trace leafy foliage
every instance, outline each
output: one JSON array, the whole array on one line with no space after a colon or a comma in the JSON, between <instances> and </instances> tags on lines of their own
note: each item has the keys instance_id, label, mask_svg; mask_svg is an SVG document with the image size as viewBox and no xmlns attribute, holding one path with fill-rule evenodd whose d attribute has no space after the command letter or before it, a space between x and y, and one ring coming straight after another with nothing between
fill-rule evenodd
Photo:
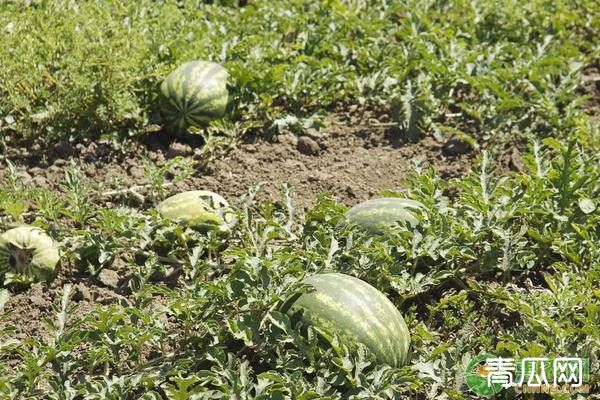
<instances>
[{"instance_id":1,"label":"leafy foliage","mask_svg":"<svg viewBox=\"0 0 600 400\"><path fill-rule=\"evenodd\" d=\"M599 309L597 282L600 272L598 211L581 206L583 198L595 203L598 198L598 157L587 153L575 144L549 140L531 145L526 171L509 176L498 176L488 155L483 153L479 168L463 178L445 182L427 165L419 165L406 183L411 190L401 195L423 203L417 228L400 225L387 236L375 237L342 222L346 208L323 196L302 222L294 217L293 209L253 203L254 192L250 192L239 212L240 222L226 241L216 235L202 235L163 220L155 213L142 214L131 209L112 209L95 206L85 227L79 231L77 214L62 213L69 200L45 202L58 205L62 219L56 231L74 261L97 268L116 255L129 261L122 272L130 274L127 285L133 296L75 318L71 287L66 285L54 319L48 321L50 338L32 337L14 344L5 332L0 343L0 364L17 359L16 367L0 377L0 392L6 396L62 398L145 398L395 398L402 393L427 398L461 398L465 383L460 374L470 356L482 350L515 357L575 354L592 359L591 372L599 368L597 336ZM407 319L413 340L410 366L398 369L375 363L366 349L349 350L341 344L323 345L312 328L301 333L284 312L291 298L305 290L303 275L323 271L337 271L360 277L387 293ZM178 287L156 282L156 275L173 273L173 267L181 269ZM39 225L48 224L41 213L34 222ZM0 197L5 202L9 191L3 191ZM22 198L31 195L24 188ZM67 183L74 173L67 172Z\"/></svg>"},{"instance_id":2,"label":"leafy foliage","mask_svg":"<svg viewBox=\"0 0 600 400\"><path fill-rule=\"evenodd\" d=\"M4 31L0 57L4 61L0 73L0 132L8 138L18 134L54 139L140 135L155 130L155 124L162 124L157 112L157 90L163 78L176 67L190 60L204 59L223 63L232 75L233 102L229 117L236 123L235 136L290 116L301 119L338 104L354 103L381 116L391 108L400 133L413 140L428 131L440 136L458 133L479 141L506 142L522 136L566 136L580 131L575 128L591 123L577 106L582 96L577 90L579 72L592 55L598 53L598 6L596 1L584 0L575 6L569 1L544 2L484 1L425 2L349 1L254 1L244 7L223 7L220 2L178 1L94 2L49 1L8 3L0 11L0 25Z\"/></svg>"},{"instance_id":3,"label":"leafy foliage","mask_svg":"<svg viewBox=\"0 0 600 400\"><path fill-rule=\"evenodd\" d=\"M89 309L78 307L76 287L66 284L55 300L53 315L45 321L44 334L19 337L9 322L11 292L0 288L0 398L30 399L198 399L202 398L325 399L467 398L463 372L471 356L484 352L513 357L570 355L590 358L590 372L599 371L600 290L599 137L596 117L586 114L579 79L583 67L598 53L598 1L451 1L190 1L41 1L8 1L0 7L0 162L7 166L0 178L0 226L2 230L27 223L45 229L60 245L65 268L84 279L96 279L107 267L118 270L120 283L112 298ZM3 151L23 139L40 138L49 142L96 138L125 148L124 139L158 132L162 123L157 112L157 89L167 72L193 58L222 62L232 75L232 103L227 116L198 131L206 143L200 154L207 163L250 131L273 136L287 129L296 133L321 127L328 111L347 115L350 122L377 119L400 137L415 141L425 134L457 137L485 150L469 175L446 181L427 164L415 164L403 193L384 193L421 202L414 227L400 224L384 236L374 237L343 221L347 208L324 194L303 218L298 215L290 187L283 187L281 203L255 202L260 187L250 191L237 208L238 222L228 239L213 233L203 234L165 220L154 209L171 186L197 171L192 158L176 157L159 166L149 160L143 166L148 187L143 197L136 187L112 191L90 181L77 165L68 165L58 192L27 186ZM301 282L307 274L333 270L361 278L387 294L404 316L412 336L411 362L401 369L374 363L367 348L348 349L339 341L324 345L312 328L301 330L285 313L292 300L307 289ZM498 170L498 155L508 143L524 148L524 167L517 173ZM105 204L117 194L128 201Z\"/></svg>"}]
</instances>

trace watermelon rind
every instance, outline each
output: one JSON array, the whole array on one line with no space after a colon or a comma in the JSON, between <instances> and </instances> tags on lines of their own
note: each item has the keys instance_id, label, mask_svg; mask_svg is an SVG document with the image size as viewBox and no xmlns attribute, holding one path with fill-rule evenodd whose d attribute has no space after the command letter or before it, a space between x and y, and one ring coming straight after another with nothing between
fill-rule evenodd
<instances>
[{"instance_id":1,"label":"watermelon rind","mask_svg":"<svg viewBox=\"0 0 600 400\"><path fill-rule=\"evenodd\" d=\"M410 335L406 324L401 314L391 301L381 292L367 283L357 278L339 273L324 273L307 277L304 282L315 289L303 294L295 301L290 311L293 314L301 312L303 321L323 332L328 340L335 334L351 347L355 344L360 343L370 350L377 360L395 367L400 367L407 362L410 343Z\"/></svg>"},{"instance_id":2,"label":"watermelon rind","mask_svg":"<svg viewBox=\"0 0 600 400\"><path fill-rule=\"evenodd\" d=\"M406 223L411 227L415 227L419 223L415 213L424 208L423 204L415 200L392 197L385 197L383 198L371 199L354 206L346 214L346 220L373 234L384 234L399 223Z\"/></svg>"},{"instance_id":3,"label":"watermelon rind","mask_svg":"<svg viewBox=\"0 0 600 400\"><path fill-rule=\"evenodd\" d=\"M220 195L211 191L201 190L194 190L180 193L170 197L158 204L156 208L163 217L174 222L193 228L202 232L215 231L223 233L229 232L236 222L236 214L227 201Z\"/></svg>"},{"instance_id":4,"label":"watermelon rind","mask_svg":"<svg viewBox=\"0 0 600 400\"><path fill-rule=\"evenodd\" d=\"M22 226L8 230L0 235L0 276L19 275L31 281L48 281L55 277L57 272L57 267L60 257L58 247L52 238L47 235L45 231L37 227L29 226Z\"/></svg>"},{"instance_id":5,"label":"watermelon rind","mask_svg":"<svg viewBox=\"0 0 600 400\"><path fill-rule=\"evenodd\" d=\"M225 68L216 63L205 61L191 61L174 70L165 78L160 87L159 94L159 105L162 116L167 126L176 131L182 131L192 126L201 126L208 122L222 117L225 113L228 101L228 94L227 83L229 75Z\"/></svg>"}]
</instances>

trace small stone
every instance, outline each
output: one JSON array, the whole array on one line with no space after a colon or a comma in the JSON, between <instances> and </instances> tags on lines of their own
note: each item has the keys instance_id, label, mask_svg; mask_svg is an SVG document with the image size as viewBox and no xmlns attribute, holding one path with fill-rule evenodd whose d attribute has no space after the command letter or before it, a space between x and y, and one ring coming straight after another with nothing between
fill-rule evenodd
<instances>
[{"instance_id":1,"label":"small stone","mask_svg":"<svg viewBox=\"0 0 600 400\"><path fill-rule=\"evenodd\" d=\"M452 137L443 145L442 150L443 154L447 156L456 156L470 152L472 149L472 145L467 141L463 139L455 137Z\"/></svg>"},{"instance_id":2,"label":"small stone","mask_svg":"<svg viewBox=\"0 0 600 400\"><path fill-rule=\"evenodd\" d=\"M73 298L76 301L91 301L92 297L91 293L89 289L86 285L80 283L75 286Z\"/></svg>"},{"instance_id":3,"label":"small stone","mask_svg":"<svg viewBox=\"0 0 600 400\"><path fill-rule=\"evenodd\" d=\"M509 168L514 171L522 172L526 169L525 168L523 160L519 151L516 147L513 147L510 153Z\"/></svg>"},{"instance_id":4,"label":"small stone","mask_svg":"<svg viewBox=\"0 0 600 400\"><path fill-rule=\"evenodd\" d=\"M193 154L193 159L197 161L202 161L205 157L203 150L199 148L195 148Z\"/></svg>"},{"instance_id":5,"label":"small stone","mask_svg":"<svg viewBox=\"0 0 600 400\"><path fill-rule=\"evenodd\" d=\"M350 197L355 198L356 198L356 194L354 190L351 186L346 186L345 190L347 195Z\"/></svg>"},{"instance_id":6,"label":"small stone","mask_svg":"<svg viewBox=\"0 0 600 400\"><path fill-rule=\"evenodd\" d=\"M74 151L73 147L70 143L66 142L61 142L56 146L55 150L57 157L62 158L68 158L72 156Z\"/></svg>"},{"instance_id":7,"label":"small stone","mask_svg":"<svg viewBox=\"0 0 600 400\"><path fill-rule=\"evenodd\" d=\"M131 177L136 179L140 179L144 177L145 175L145 171L143 167L142 166L134 165L128 169L128 172Z\"/></svg>"},{"instance_id":8,"label":"small stone","mask_svg":"<svg viewBox=\"0 0 600 400\"><path fill-rule=\"evenodd\" d=\"M35 175L37 176L33 177L33 182L35 186L40 187L47 187L48 185L48 183L45 177L39 175Z\"/></svg>"},{"instance_id":9,"label":"small stone","mask_svg":"<svg viewBox=\"0 0 600 400\"><path fill-rule=\"evenodd\" d=\"M16 176L22 181L25 183L28 183L32 181L32 178L30 174L25 171L19 171L21 172L17 172Z\"/></svg>"},{"instance_id":10,"label":"small stone","mask_svg":"<svg viewBox=\"0 0 600 400\"><path fill-rule=\"evenodd\" d=\"M87 147L86 152L89 153L97 153L98 151L98 146L95 142L91 142Z\"/></svg>"},{"instance_id":11,"label":"small stone","mask_svg":"<svg viewBox=\"0 0 600 400\"><path fill-rule=\"evenodd\" d=\"M171 144L167 153L167 158L169 159L180 156L183 157L189 156L193 154L194 154L194 152L191 146L186 144L174 142Z\"/></svg>"},{"instance_id":12,"label":"small stone","mask_svg":"<svg viewBox=\"0 0 600 400\"><path fill-rule=\"evenodd\" d=\"M63 172L63 168L55 165L50 165L47 170L52 173L55 174L57 174Z\"/></svg>"},{"instance_id":13,"label":"small stone","mask_svg":"<svg viewBox=\"0 0 600 400\"><path fill-rule=\"evenodd\" d=\"M317 129L313 128L308 128L304 130L304 136L307 136L313 139L318 141L318 140L322 139L323 136Z\"/></svg>"},{"instance_id":14,"label":"small stone","mask_svg":"<svg viewBox=\"0 0 600 400\"><path fill-rule=\"evenodd\" d=\"M165 158L163 154L159 152L151 152L148 154L148 158L152 161L156 163L161 163L163 162Z\"/></svg>"},{"instance_id":15,"label":"small stone","mask_svg":"<svg viewBox=\"0 0 600 400\"><path fill-rule=\"evenodd\" d=\"M98 275L98 280L104 285L111 288L117 288L119 283L119 275L116 271L109 269L104 268Z\"/></svg>"},{"instance_id":16,"label":"small stone","mask_svg":"<svg viewBox=\"0 0 600 400\"><path fill-rule=\"evenodd\" d=\"M42 284L38 282L33 284L32 285L28 294L29 299L31 304L35 306L44 306L46 303L43 296L44 292L44 290Z\"/></svg>"},{"instance_id":17,"label":"small stone","mask_svg":"<svg viewBox=\"0 0 600 400\"><path fill-rule=\"evenodd\" d=\"M316 155L321 149L318 143L313 139L306 136L302 136L298 138L297 146L297 150L303 154L308 155Z\"/></svg>"},{"instance_id":18,"label":"small stone","mask_svg":"<svg viewBox=\"0 0 600 400\"><path fill-rule=\"evenodd\" d=\"M298 142L298 138L296 135L289 133L283 133L279 135L278 134L277 139L280 143L289 145L294 147L297 146Z\"/></svg>"},{"instance_id":19,"label":"small stone","mask_svg":"<svg viewBox=\"0 0 600 400\"><path fill-rule=\"evenodd\" d=\"M66 160L59 158L60 159L56 159L53 163L54 166L58 167L62 167L66 165Z\"/></svg>"},{"instance_id":20,"label":"small stone","mask_svg":"<svg viewBox=\"0 0 600 400\"><path fill-rule=\"evenodd\" d=\"M326 172L320 171L318 171L308 176L307 180L310 182L322 182L330 180L333 176L333 175Z\"/></svg>"}]
</instances>

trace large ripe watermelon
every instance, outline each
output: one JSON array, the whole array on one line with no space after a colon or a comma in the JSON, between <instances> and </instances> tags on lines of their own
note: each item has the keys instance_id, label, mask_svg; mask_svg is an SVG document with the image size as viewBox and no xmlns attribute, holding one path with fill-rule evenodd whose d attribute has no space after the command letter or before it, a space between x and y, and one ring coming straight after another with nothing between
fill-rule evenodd
<instances>
[{"instance_id":1,"label":"large ripe watermelon","mask_svg":"<svg viewBox=\"0 0 600 400\"><path fill-rule=\"evenodd\" d=\"M161 213L164 218L186 225L204 232L214 230L225 233L229 231L236 221L236 214L225 199L218 194L209 191L201 190L189 191L180 193L168 198L157 205L156 209Z\"/></svg>"},{"instance_id":2,"label":"large ripe watermelon","mask_svg":"<svg viewBox=\"0 0 600 400\"><path fill-rule=\"evenodd\" d=\"M19 275L29 280L38 281L47 281L51 279L56 275L57 271L56 267L59 261L59 251L53 239L49 236L40 228L29 226L21 226L7 231L0 235L0 276Z\"/></svg>"},{"instance_id":3,"label":"large ripe watermelon","mask_svg":"<svg viewBox=\"0 0 600 400\"><path fill-rule=\"evenodd\" d=\"M304 282L311 285L316 289L302 295L294 303L291 309L292 314L302 310L302 319L315 327L328 339L335 333L348 344L361 343L371 350L378 361L387 363L392 366L401 366L407 361L410 339L409 331L401 314L389 299L381 292L372 286L361 280L341 273L328 273L309 276Z\"/></svg>"},{"instance_id":4,"label":"large ripe watermelon","mask_svg":"<svg viewBox=\"0 0 600 400\"><path fill-rule=\"evenodd\" d=\"M162 115L168 126L176 130L182 130L192 126L197 126L214 119L224 116L228 100L228 91L227 86L228 72L220 65L215 63L202 61L191 61L181 66L168 75L161 85L159 95L159 104Z\"/></svg>"},{"instance_id":5,"label":"large ripe watermelon","mask_svg":"<svg viewBox=\"0 0 600 400\"><path fill-rule=\"evenodd\" d=\"M415 216L414 212L424 207L422 203L414 200L390 197L368 200L353 207L347 212L346 217L349 221L372 233L381 234L399 222L406 222L411 226L415 226L419 223Z\"/></svg>"}]
</instances>

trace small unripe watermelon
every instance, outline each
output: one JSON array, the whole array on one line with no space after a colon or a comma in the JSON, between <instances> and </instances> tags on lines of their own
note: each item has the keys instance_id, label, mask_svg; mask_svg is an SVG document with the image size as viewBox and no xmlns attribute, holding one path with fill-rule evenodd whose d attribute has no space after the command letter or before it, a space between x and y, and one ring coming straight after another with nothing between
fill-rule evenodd
<instances>
[{"instance_id":1,"label":"small unripe watermelon","mask_svg":"<svg viewBox=\"0 0 600 400\"><path fill-rule=\"evenodd\" d=\"M164 218L196 229L203 232L215 230L224 233L229 231L236 222L236 214L225 199L217 193L203 190L190 191L183 192L170 197L158 204L156 208Z\"/></svg>"},{"instance_id":2,"label":"small unripe watermelon","mask_svg":"<svg viewBox=\"0 0 600 400\"><path fill-rule=\"evenodd\" d=\"M329 340L334 332L343 342L351 347L353 343L360 343L364 345L371 351L378 361L397 367L406 363L410 344L410 335L402 315L389 299L381 292L362 280L340 273L328 273L314 275L306 278L304 282L314 287L314 291L303 294L295 301L291 308L292 314L302 310L302 319L307 323L315 327Z\"/></svg>"},{"instance_id":3,"label":"small unripe watermelon","mask_svg":"<svg viewBox=\"0 0 600 400\"><path fill-rule=\"evenodd\" d=\"M372 233L378 234L382 234L394 226L399 222L406 222L413 227L417 225L418 221L414 213L420 209L424 208L423 204L414 200L400 198L388 197L368 200L353 207L346 213L346 217L349 222L354 223L364 229Z\"/></svg>"},{"instance_id":4,"label":"small unripe watermelon","mask_svg":"<svg viewBox=\"0 0 600 400\"><path fill-rule=\"evenodd\" d=\"M22 226L7 231L0 235L0 276L4 276L8 274L20 275L28 279L35 281L47 281L52 279L56 275L57 271L56 267L59 261L59 252L56 243L40 228L29 226Z\"/></svg>"},{"instance_id":5,"label":"small unripe watermelon","mask_svg":"<svg viewBox=\"0 0 600 400\"><path fill-rule=\"evenodd\" d=\"M180 131L192 126L199 126L209 121L220 118L225 114L228 98L228 91L227 87L228 73L221 65L215 63L203 61L191 61L181 66L169 74L160 86L159 97L159 105L161 113L167 125L174 130Z\"/></svg>"}]
</instances>

